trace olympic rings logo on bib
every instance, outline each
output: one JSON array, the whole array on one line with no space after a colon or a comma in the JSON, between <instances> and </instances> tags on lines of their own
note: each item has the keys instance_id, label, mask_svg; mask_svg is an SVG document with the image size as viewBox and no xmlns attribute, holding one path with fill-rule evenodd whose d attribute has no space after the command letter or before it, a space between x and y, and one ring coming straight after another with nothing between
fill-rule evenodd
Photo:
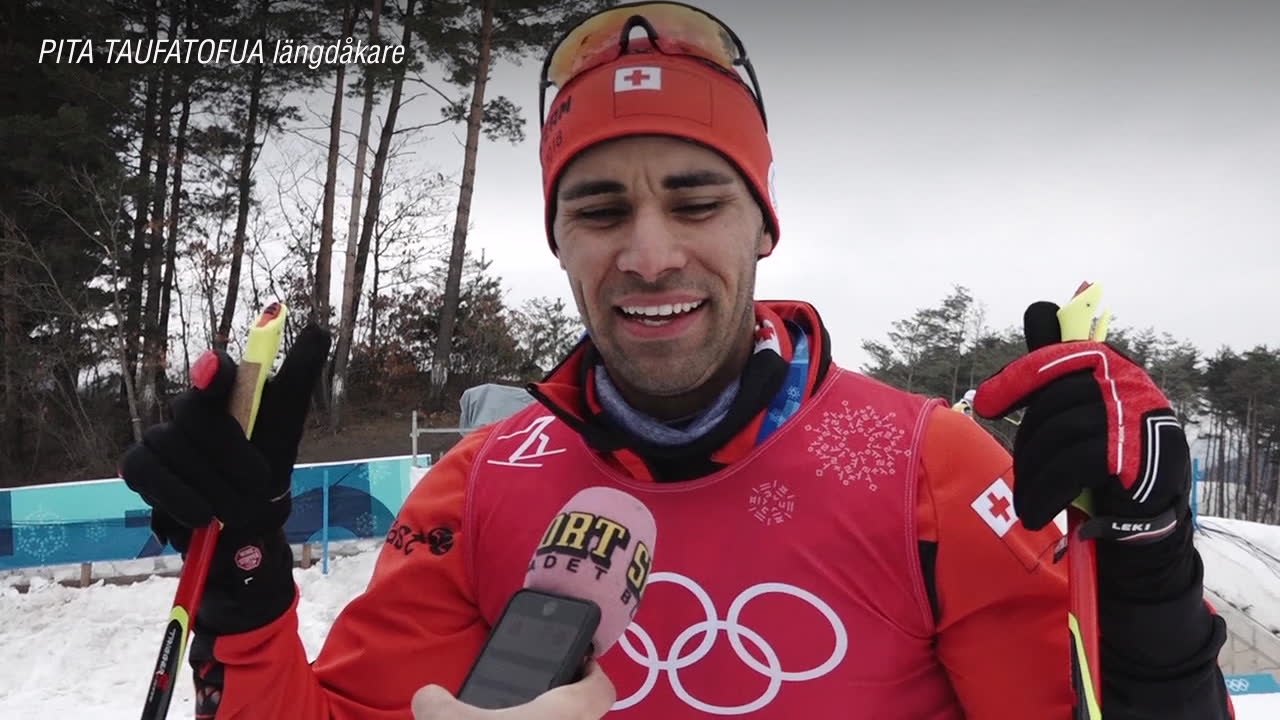
<instances>
[{"instance_id":1,"label":"olympic rings logo on bib","mask_svg":"<svg viewBox=\"0 0 1280 720\"><path fill-rule=\"evenodd\" d=\"M665 658L661 657L651 636L638 623L632 622L618 643L629 658L648 671L640 688L634 693L617 701L612 709L616 711L632 707L645 699L656 685L660 675L665 672L673 693L691 708L713 715L742 715L760 710L776 698L784 682L803 682L827 675L844 660L848 647L847 631L831 606L812 593L789 584L773 582L753 585L734 597L725 619L721 620L709 594L693 580L673 572L656 572L649 577L648 587L665 582L681 586L694 595L704 611L706 619L683 630L675 639ZM795 670L784 670L776 651L760 634L738 622L742 611L754 598L775 593L791 596L807 603L825 617L834 633L834 647L829 657L817 666ZM678 672L698 662L709 653L718 640L720 631L724 631L737 658L746 666L769 681L764 693L750 702L734 706L713 705L693 696L682 684ZM762 663L746 649L744 638L766 661ZM684 654L686 649L700 634L701 640L691 652ZM637 650L628 635L635 635L644 651Z\"/></svg>"}]
</instances>

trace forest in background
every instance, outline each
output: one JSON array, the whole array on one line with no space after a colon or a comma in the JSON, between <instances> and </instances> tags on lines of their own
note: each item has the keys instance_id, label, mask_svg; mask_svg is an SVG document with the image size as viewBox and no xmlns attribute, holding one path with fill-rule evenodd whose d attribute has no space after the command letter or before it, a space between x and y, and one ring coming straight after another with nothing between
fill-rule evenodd
<instances>
[{"instance_id":1,"label":"forest in background","mask_svg":"<svg viewBox=\"0 0 1280 720\"><path fill-rule=\"evenodd\" d=\"M1199 508L1207 514L1280 524L1280 358L1280 349L1261 346L1239 351L1224 347L1207 354L1190 341L1151 329L1126 328L1118 317L1108 333L1108 342L1145 367L1166 394L1192 442L1192 455L1200 460L1207 491ZM969 390L1026 351L1019 319L990 319L983 304L965 287L957 286L935 306L920 308L910 317L894 321L884 340L865 340L861 346L871 359L863 369L867 374L904 389L957 402ZM1010 422L978 420L1009 448L1017 427Z\"/></svg>"},{"instance_id":2,"label":"forest in background","mask_svg":"<svg viewBox=\"0 0 1280 720\"><path fill-rule=\"evenodd\" d=\"M145 426L164 419L166 399L185 384L193 355L210 346L235 350L263 305L280 298L292 308L289 336L309 320L331 328L335 348L316 402L316 421L332 434L344 430L349 416L390 397L421 397L425 411L454 409L461 389L482 379L520 381L535 376L577 338L581 328L558 299L532 298L512 307L488 260L465 247L481 141L524 142L527 111L486 89L496 64L538 58L571 22L611 1L587 0L19 0L0 4L0 134L0 486L101 476ZM402 47L398 62L277 62L272 50L281 43L294 46ZM120 62L121 42L137 57L182 38L221 41L231 50L207 62ZM428 158L435 165L462 168L457 174L425 173L409 161L434 131L465 137L457 157ZM93 39L93 43L67 48L62 62L38 61L49 39ZM402 110L410 106L432 122L409 125ZM263 62L246 50L266 47Z\"/></svg>"},{"instance_id":3,"label":"forest in background","mask_svg":"<svg viewBox=\"0 0 1280 720\"><path fill-rule=\"evenodd\" d=\"M547 371L582 332L576 314L556 298L533 298L513 304L487 258L465 247L481 142L525 142L526 110L486 89L494 65L536 58L573 19L613 2L568 0L18 0L0 6L0 177L0 486L109 476L122 449L166 413L166 400L188 383L193 354L213 345L236 352L248 325L269 299L283 298L293 311L289 335L311 320L330 327L336 342L307 436L332 446L393 406L400 414L416 406L448 424L462 389L483 382L523 383ZM1202 352L1191 341L1117 326L1110 339L1149 368L1188 427L1209 481L1240 491L1215 493L1206 512L1277 522L1280 360L1274 348ZM866 341L867 373L904 388L956 400L1024 348L1012 318L993 321L966 289L958 287L938 304L893 323L885 339ZM36 62L49 38L117 38L139 43L183 37L308 44L402 45L401 63L181 63ZM462 170L424 174L409 160L433 132L459 133L461 157L440 157L437 164ZM429 108L432 123L409 125L400 114L406 107ZM1002 422L984 424L1007 444L1015 427ZM392 423L407 434L407 417Z\"/></svg>"}]
</instances>

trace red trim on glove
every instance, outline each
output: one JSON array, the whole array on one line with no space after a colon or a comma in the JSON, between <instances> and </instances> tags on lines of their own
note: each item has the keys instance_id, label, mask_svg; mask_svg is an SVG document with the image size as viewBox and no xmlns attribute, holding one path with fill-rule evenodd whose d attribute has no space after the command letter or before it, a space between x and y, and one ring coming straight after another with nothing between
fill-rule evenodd
<instances>
[{"instance_id":1,"label":"red trim on glove","mask_svg":"<svg viewBox=\"0 0 1280 720\"><path fill-rule=\"evenodd\" d=\"M1106 408L1108 439L1108 467L1127 490L1134 490L1144 471L1149 474L1155 471L1158 448L1153 431L1151 441L1146 443L1146 454L1154 456L1143 459L1144 419L1148 413L1169 408L1171 404L1143 369L1105 343L1081 341L1048 345L1019 358L979 386L973 402L974 412L986 418L999 418L1027 402L1032 394L1064 376L1083 371L1090 371L1098 385ZM1153 422L1170 421L1165 418L1156 418Z\"/></svg>"}]
</instances>

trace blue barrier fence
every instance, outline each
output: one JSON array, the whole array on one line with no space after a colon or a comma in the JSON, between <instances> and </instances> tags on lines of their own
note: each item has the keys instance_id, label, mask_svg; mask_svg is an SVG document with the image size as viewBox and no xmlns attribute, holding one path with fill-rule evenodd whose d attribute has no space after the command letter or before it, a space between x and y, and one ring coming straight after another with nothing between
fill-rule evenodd
<instances>
[{"instance_id":1,"label":"blue barrier fence","mask_svg":"<svg viewBox=\"0 0 1280 720\"><path fill-rule=\"evenodd\" d=\"M160 546L150 531L150 508L118 478L0 490L0 570L63 564L136 559L174 553L171 548ZM411 455L332 463L296 465L293 475L293 511L285 528L291 543L326 542L345 539L374 538L386 535L421 468L415 468Z\"/></svg>"},{"instance_id":2,"label":"blue barrier fence","mask_svg":"<svg viewBox=\"0 0 1280 720\"><path fill-rule=\"evenodd\" d=\"M1273 674L1250 674L1248 675L1231 675L1225 677L1228 692L1233 695L1258 694L1267 694L1280 693L1280 683Z\"/></svg>"},{"instance_id":3,"label":"blue barrier fence","mask_svg":"<svg viewBox=\"0 0 1280 720\"><path fill-rule=\"evenodd\" d=\"M150 531L150 508L118 478L0 490L0 570L89 562L116 561L175 554L171 548L160 546ZM335 540L383 537L388 530L423 467L415 467L413 455L333 463L296 465L293 476L293 511L285 529L290 543L319 542L324 546L323 563L327 573L329 542ZM1228 675L1227 686L1230 694L1280 693L1280 682L1271 674Z\"/></svg>"}]
</instances>

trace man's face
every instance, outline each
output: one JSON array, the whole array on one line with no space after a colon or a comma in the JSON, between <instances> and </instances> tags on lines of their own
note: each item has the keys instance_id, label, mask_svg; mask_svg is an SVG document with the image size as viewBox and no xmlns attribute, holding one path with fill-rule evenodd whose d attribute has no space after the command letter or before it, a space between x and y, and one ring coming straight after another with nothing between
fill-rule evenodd
<instances>
[{"instance_id":1,"label":"man's face","mask_svg":"<svg viewBox=\"0 0 1280 720\"><path fill-rule=\"evenodd\" d=\"M625 388L655 398L684 396L703 386L749 346L754 319L753 302L756 259L770 249L772 239L764 229L761 209L735 168L713 150L673 138L648 136L621 139L595 146L574 159L560 178L554 229L561 264L567 274L583 320L614 379Z\"/></svg>"}]
</instances>

